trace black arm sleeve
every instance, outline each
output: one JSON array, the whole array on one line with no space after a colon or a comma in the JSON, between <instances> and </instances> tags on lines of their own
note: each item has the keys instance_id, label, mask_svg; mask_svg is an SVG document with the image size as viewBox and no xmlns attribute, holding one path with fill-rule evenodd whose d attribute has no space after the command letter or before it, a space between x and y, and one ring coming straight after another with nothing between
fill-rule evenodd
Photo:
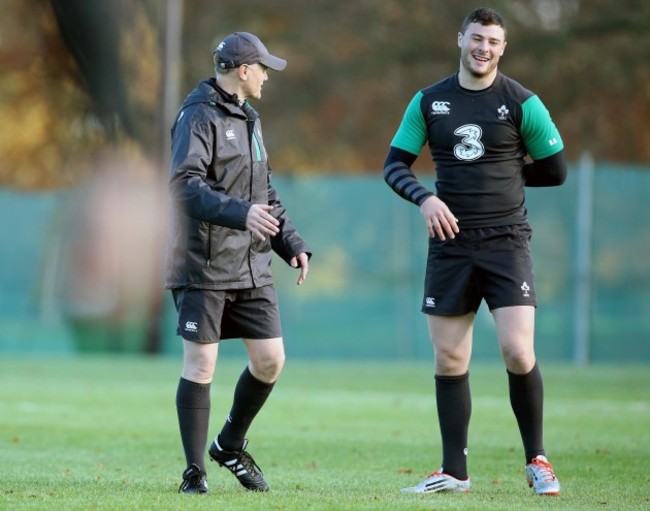
<instances>
[{"instance_id":1,"label":"black arm sleeve","mask_svg":"<svg viewBox=\"0 0 650 511\"><path fill-rule=\"evenodd\" d=\"M567 163L563 149L554 155L525 164L523 170L525 181L525 186L530 187L543 187L558 186L564 183L567 175Z\"/></svg>"},{"instance_id":2,"label":"black arm sleeve","mask_svg":"<svg viewBox=\"0 0 650 511\"><path fill-rule=\"evenodd\" d=\"M421 184L410 168L418 156L392 146L391 147L384 164L384 179L389 186L399 195L403 198L419 206L429 197L435 195Z\"/></svg>"}]
</instances>

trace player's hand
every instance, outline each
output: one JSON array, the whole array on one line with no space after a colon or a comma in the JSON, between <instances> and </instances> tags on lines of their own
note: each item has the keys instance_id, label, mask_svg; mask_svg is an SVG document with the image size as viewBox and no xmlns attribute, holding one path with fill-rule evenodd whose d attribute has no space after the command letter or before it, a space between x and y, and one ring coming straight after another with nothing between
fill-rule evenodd
<instances>
[{"instance_id":1,"label":"player's hand","mask_svg":"<svg viewBox=\"0 0 650 511\"><path fill-rule=\"evenodd\" d=\"M267 235L272 236L276 235L279 231L279 221L270 214L270 212L273 208L273 206L261 204L253 204L248 212L246 220L246 229L252 232L255 237L261 240L265 239Z\"/></svg>"},{"instance_id":2,"label":"player's hand","mask_svg":"<svg viewBox=\"0 0 650 511\"><path fill-rule=\"evenodd\" d=\"M297 285L300 285L306 280L309 269L309 259L306 253L301 253L294 257L290 261L290 265L294 268L300 268L300 273L299 277L297 281Z\"/></svg>"},{"instance_id":3,"label":"player's hand","mask_svg":"<svg viewBox=\"0 0 650 511\"><path fill-rule=\"evenodd\" d=\"M454 239L459 230L458 225L458 220L451 212L445 203L435 196L431 196L422 203L420 207L421 213L425 221L430 237L435 238L436 236L443 241L448 237Z\"/></svg>"}]
</instances>

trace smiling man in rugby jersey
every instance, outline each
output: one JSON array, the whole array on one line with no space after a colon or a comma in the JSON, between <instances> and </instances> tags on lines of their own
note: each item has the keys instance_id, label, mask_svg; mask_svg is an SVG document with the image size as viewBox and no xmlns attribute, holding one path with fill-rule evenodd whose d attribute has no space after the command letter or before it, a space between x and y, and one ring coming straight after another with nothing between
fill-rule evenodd
<instances>
[{"instance_id":1,"label":"smiling man in rugby jersey","mask_svg":"<svg viewBox=\"0 0 650 511\"><path fill-rule=\"evenodd\" d=\"M527 220L524 186L560 186L567 176L562 139L540 97L498 71L498 63L506 48L506 28L502 16L491 8L478 8L464 19L459 33L460 71L414 94L394 137L384 167L384 179L397 194L419 207L430 237L422 309L426 316L435 355L436 402L442 441L442 467L416 486L403 489L410 492L470 491L470 480L467 468L468 429L471 412L469 374L474 322L480 303L485 300L495 321L498 343L507 370L511 405L519 426L524 449L526 479L537 495L558 495L561 488L545 452L543 440L543 384L534 349L534 327L536 300L530 240L532 232ZM436 167L436 194L426 188L410 169L426 142Z\"/></svg>"}]
</instances>

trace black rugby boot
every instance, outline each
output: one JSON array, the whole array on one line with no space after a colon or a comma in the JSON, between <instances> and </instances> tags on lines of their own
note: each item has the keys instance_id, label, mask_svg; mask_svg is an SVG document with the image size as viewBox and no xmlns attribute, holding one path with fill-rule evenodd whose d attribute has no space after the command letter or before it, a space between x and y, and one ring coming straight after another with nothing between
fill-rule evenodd
<instances>
[{"instance_id":1,"label":"black rugby boot","mask_svg":"<svg viewBox=\"0 0 650 511\"><path fill-rule=\"evenodd\" d=\"M204 494L208 493L208 487L206 475L202 473L197 464L193 464L182 473L183 481L180 486L178 491L179 493L198 494Z\"/></svg>"},{"instance_id":2,"label":"black rugby boot","mask_svg":"<svg viewBox=\"0 0 650 511\"><path fill-rule=\"evenodd\" d=\"M215 438L208 451L210 458L221 466L227 468L238 480L242 486L249 490L254 491L265 492L269 489L261 471L249 453L245 451L248 441L244 439L244 444L240 450L232 451L227 451L222 449Z\"/></svg>"}]
</instances>

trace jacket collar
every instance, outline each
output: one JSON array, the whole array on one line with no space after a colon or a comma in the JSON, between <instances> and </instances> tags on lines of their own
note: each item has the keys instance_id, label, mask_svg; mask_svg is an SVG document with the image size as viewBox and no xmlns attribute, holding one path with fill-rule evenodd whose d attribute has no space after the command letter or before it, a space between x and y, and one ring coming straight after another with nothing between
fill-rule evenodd
<instances>
[{"instance_id":1,"label":"jacket collar","mask_svg":"<svg viewBox=\"0 0 650 511\"><path fill-rule=\"evenodd\" d=\"M217 84L217 80L213 77L201 82L199 89L204 87L209 88L208 93L211 99L234 115L244 115L248 120L253 121L257 119L259 115L247 101L241 102L236 94L230 94Z\"/></svg>"}]
</instances>

